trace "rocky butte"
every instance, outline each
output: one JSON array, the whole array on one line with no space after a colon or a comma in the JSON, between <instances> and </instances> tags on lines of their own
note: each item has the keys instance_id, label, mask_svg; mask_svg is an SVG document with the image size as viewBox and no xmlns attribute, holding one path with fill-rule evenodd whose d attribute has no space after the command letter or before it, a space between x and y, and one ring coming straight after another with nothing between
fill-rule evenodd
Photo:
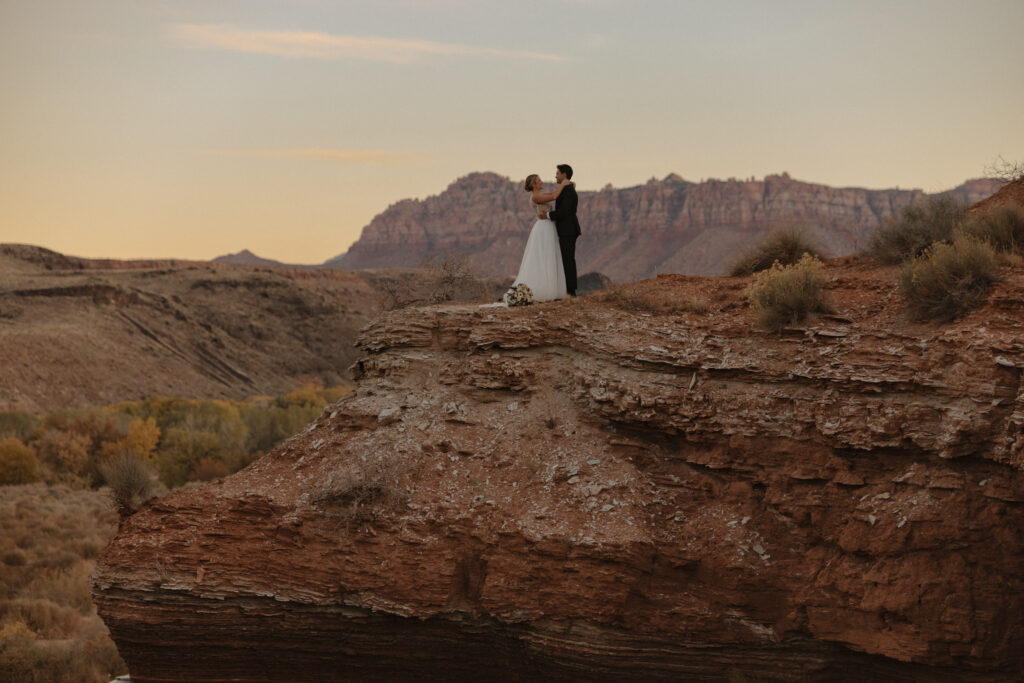
<instances>
[{"instance_id":1,"label":"rocky butte","mask_svg":"<svg viewBox=\"0 0 1024 683\"><path fill-rule=\"evenodd\" d=\"M699 183L689 182L674 174L636 187L618 189L608 186L597 192L580 192L580 219L584 232L576 248L581 271L598 271L621 283L665 273L704 275L726 273L741 252L766 232L777 228L800 227L818 241L826 254L840 256L866 248L869 234L912 202L928 197L920 190L837 188L797 180L784 173L759 180L709 180ZM323 265L349 269L414 266L452 251L468 252L481 272L493 275L515 275L534 216L520 182L492 173L473 173L455 181L441 195L396 203L373 219L347 253ZM945 193L968 205L994 194L1002 183L995 179L976 179Z\"/></svg>"},{"instance_id":2,"label":"rocky butte","mask_svg":"<svg viewBox=\"0 0 1024 683\"><path fill-rule=\"evenodd\" d=\"M835 312L777 334L758 330L742 295L747 279L668 276L578 300L501 310L443 304L391 312L362 331L354 392L329 408L306 430L231 478L149 502L123 522L94 574L94 599L136 683L180 681L357 680L1007 680L1021 677L1024 654L1024 272L1013 268L975 313L944 327L908 322L897 291L897 271L833 260L826 273Z\"/></svg>"}]
</instances>

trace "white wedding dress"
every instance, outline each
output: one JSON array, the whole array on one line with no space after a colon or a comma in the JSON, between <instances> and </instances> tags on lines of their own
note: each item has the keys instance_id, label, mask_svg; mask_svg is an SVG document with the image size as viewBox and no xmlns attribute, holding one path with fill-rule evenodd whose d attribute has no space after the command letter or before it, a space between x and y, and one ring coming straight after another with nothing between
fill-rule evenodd
<instances>
[{"instance_id":1,"label":"white wedding dress","mask_svg":"<svg viewBox=\"0 0 1024 683\"><path fill-rule=\"evenodd\" d=\"M528 238L517 277L513 285L525 284L531 289L534 301L547 301L561 299L567 296L565 277L558 237L554 221L538 217L551 210L551 204L536 204L531 200L531 205L538 216Z\"/></svg>"}]
</instances>

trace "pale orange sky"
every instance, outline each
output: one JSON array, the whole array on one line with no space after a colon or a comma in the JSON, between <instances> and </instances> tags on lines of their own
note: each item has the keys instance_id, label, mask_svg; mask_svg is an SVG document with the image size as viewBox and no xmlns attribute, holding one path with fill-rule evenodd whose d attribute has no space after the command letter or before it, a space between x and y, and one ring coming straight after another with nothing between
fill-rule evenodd
<instances>
[{"instance_id":1,"label":"pale orange sky","mask_svg":"<svg viewBox=\"0 0 1024 683\"><path fill-rule=\"evenodd\" d=\"M453 179L473 171L492 171L518 179L534 171L549 179L557 162L573 163L581 189L633 185L674 172L689 180L757 176L786 171L796 178L838 186L946 189L981 174L996 158L1024 161L1024 3L1019 0L830 2L751 0L492 0L182 0L0 0L0 242L25 242L80 256L209 258L247 248L270 259L316 264L345 251L372 217L399 199L440 193Z\"/></svg>"}]
</instances>

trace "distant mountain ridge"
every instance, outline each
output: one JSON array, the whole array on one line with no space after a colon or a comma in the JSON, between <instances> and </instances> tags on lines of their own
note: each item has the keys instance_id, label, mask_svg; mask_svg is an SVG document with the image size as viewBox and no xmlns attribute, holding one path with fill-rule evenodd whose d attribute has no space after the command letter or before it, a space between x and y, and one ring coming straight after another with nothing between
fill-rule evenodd
<instances>
[{"instance_id":1,"label":"distant mountain ridge","mask_svg":"<svg viewBox=\"0 0 1024 683\"><path fill-rule=\"evenodd\" d=\"M278 261L257 256L257 255L247 249L241 251L236 253L219 256L211 260L214 262L232 265L258 266L273 267L294 268L311 267L298 265L288 264Z\"/></svg>"},{"instance_id":2,"label":"distant mountain ridge","mask_svg":"<svg viewBox=\"0 0 1024 683\"><path fill-rule=\"evenodd\" d=\"M795 180L785 173L758 180L709 180L694 184L675 174L634 187L618 189L609 186L597 192L580 192L579 218L584 232L577 245L577 259L581 270L602 272L617 281L633 280L667 272L704 275L724 273L740 254L766 232L778 227L799 226L808 229L828 255L843 255L864 247L871 232L910 203L929 196L921 190L837 188ZM488 171L461 177L439 194L422 200L406 199L393 204L371 221L348 251L322 265L346 270L414 266L452 251L466 252L485 275L515 274L534 217L521 183ZM943 193L971 205L995 193L1004 183L994 179L974 179Z\"/></svg>"}]
</instances>

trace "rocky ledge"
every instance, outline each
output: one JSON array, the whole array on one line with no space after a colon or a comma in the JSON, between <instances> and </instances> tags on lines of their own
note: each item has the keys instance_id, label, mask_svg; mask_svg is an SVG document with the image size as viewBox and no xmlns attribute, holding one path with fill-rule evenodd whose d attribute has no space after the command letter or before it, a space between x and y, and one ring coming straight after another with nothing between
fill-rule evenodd
<instances>
[{"instance_id":1,"label":"rocky ledge","mask_svg":"<svg viewBox=\"0 0 1024 683\"><path fill-rule=\"evenodd\" d=\"M440 306L391 313L364 330L354 374L359 386L300 434L232 478L154 501L124 522L94 575L94 597L136 683L180 681L527 679L531 680L711 679L718 680L985 680L1017 678L1024 665L1024 432L1024 315L1024 273L1010 273L982 309L954 325L938 327L908 323L900 312L894 273L833 262L828 287L837 313L775 335L759 331L742 301L742 279L663 277L638 285L625 300L609 295L511 310ZM681 312L643 313L656 298Z\"/></svg>"}]
</instances>

